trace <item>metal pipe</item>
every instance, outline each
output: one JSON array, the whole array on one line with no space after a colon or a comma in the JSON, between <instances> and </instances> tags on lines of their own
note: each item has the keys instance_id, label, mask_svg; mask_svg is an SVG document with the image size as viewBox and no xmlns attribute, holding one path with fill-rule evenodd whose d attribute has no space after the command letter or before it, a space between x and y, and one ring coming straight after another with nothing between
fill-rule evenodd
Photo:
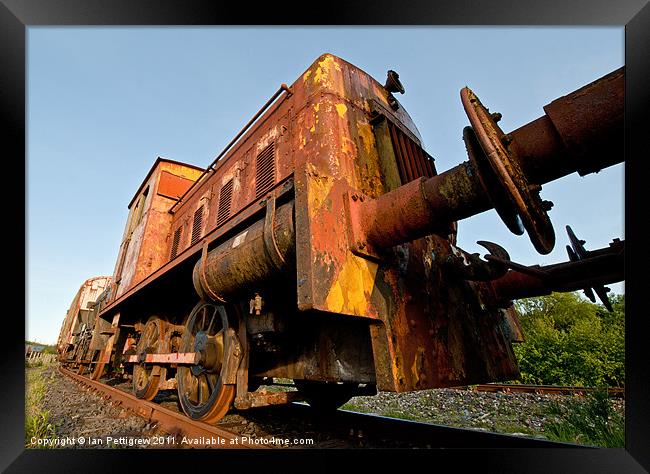
<instances>
[{"instance_id":1,"label":"metal pipe","mask_svg":"<svg viewBox=\"0 0 650 474\"><path fill-rule=\"evenodd\" d=\"M388 248L435 232L447 234L451 232L449 226L454 221L474 215L491 208L490 202L479 181L474 178L475 174L471 162L465 162L439 175L429 179L422 177L374 199L366 201L360 208L362 226L366 231L367 242L380 248Z\"/></svg>"},{"instance_id":2,"label":"metal pipe","mask_svg":"<svg viewBox=\"0 0 650 474\"><path fill-rule=\"evenodd\" d=\"M512 140L511 146L519 158L522 169L530 183L543 184L553 181L576 171L582 176L595 172L623 161L624 141L624 69L623 67L581 88L544 106L545 115L513 131L509 135Z\"/></svg>"},{"instance_id":3,"label":"metal pipe","mask_svg":"<svg viewBox=\"0 0 650 474\"><path fill-rule=\"evenodd\" d=\"M285 99L294 93L285 83L282 83L278 90L273 95L229 143L190 187L171 207L168 212L172 214L174 209L203 178L208 172L212 171L213 167L230 148L234 144L276 99L283 91L286 91Z\"/></svg>"},{"instance_id":4,"label":"metal pipe","mask_svg":"<svg viewBox=\"0 0 650 474\"><path fill-rule=\"evenodd\" d=\"M295 229L293 215L293 201L276 208L273 222L269 219L260 219L243 231L204 254L195 265L192 278L197 293L204 299L228 300L229 296L243 290L250 290L252 286L261 284L289 269L294 265L295 247ZM267 216L270 210L267 206Z\"/></svg>"},{"instance_id":5,"label":"metal pipe","mask_svg":"<svg viewBox=\"0 0 650 474\"><path fill-rule=\"evenodd\" d=\"M537 266L531 267L547 274L547 278L542 278L514 270L509 271L505 276L495 280L491 283L498 300L507 302L511 300L546 295L553 291L566 292L579 290L599 285L614 283L624 280L624 251L610 248L596 250L597 255L579 261L562 263L545 266Z\"/></svg>"},{"instance_id":6,"label":"metal pipe","mask_svg":"<svg viewBox=\"0 0 650 474\"><path fill-rule=\"evenodd\" d=\"M545 107L546 115L523 126L508 135L524 177L532 185L542 184L562 177L576 171L583 175L623 161L623 98L624 70L622 68L566 96L555 100ZM480 172L470 160L429 179L421 178L406 184L375 199L367 200L358 209L368 244L380 248L391 247L436 232L446 233L452 222L467 218L493 208L494 189L485 189L492 182L481 179Z\"/></svg>"}]
</instances>

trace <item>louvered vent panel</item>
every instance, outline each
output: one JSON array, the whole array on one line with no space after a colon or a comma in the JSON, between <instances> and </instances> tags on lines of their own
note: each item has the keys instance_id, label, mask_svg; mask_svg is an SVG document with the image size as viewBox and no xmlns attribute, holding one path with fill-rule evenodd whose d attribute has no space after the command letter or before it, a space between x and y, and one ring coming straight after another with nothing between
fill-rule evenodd
<instances>
[{"instance_id":1,"label":"louvered vent panel","mask_svg":"<svg viewBox=\"0 0 650 474\"><path fill-rule=\"evenodd\" d=\"M172 244L171 253L170 259L174 259L177 255L182 231L182 226L181 226L174 232Z\"/></svg>"},{"instance_id":2,"label":"louvered vent panel","mask_svg":"<svg viewBox=\"0 0 650 474\"><path fill-rule=\"evenodd\" d=\"M219 201L218 213L217 218L217 226L222 225L230 216L232 200L233 188L233 180L231 179L223 186L220 192Z\"/></svg>"},{"instance_id":3,"label":"louvered vent panel","mask_svg":"<svg viewBox=\"0 0 650 474\"><path fill-rule=\"evenodd\" d=\"M429 155L407 135L396 126L389 122L388 125L400 176L403 185L418 178L423 176L428 177L432 177L436 175L436 171L433 158Z\"/></svg>"},{"instance_id":4,"label":"louvered vent panel","mask_svg":"<svg viewBox=\"0 0 650 474\"><path fill-rule=\"evenodd\" d=\"M201 231L203 220L204 205L203 205L197 209L194 214L191 241L191 245L193 245L200 239L201 235Z\"/></svg>"},{"instance_id":5,"label":"louvered vent panel","mask_svg":"<svg viewBox=\"0 0 650 474\"><path fill-rule=\"evenodd\" d=\"M275 183L275 167L274 144L273 142L265 148L257 155L256 162L256 198L258 198L270 189L272 188Z\"/></svg>"}]
</instances>

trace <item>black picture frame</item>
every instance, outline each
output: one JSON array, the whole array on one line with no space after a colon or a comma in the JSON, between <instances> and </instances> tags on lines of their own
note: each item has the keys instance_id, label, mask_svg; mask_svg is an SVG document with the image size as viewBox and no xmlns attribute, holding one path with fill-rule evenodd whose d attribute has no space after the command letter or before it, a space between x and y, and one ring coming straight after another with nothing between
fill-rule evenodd
<instances>
[{"instance_id":1,"label":"black picture frame","mask_svg":"<svg viewBox=\"0 0 650 474\"><path fill-rule=\"evenodd\" d=\"M20 206L20 185L18 193L10 192L9 182L28 184L25 172L25 90L26 28L39 25L457 25L536 25L540 26L595 25L625 26L626 97L625 102L625 210L626 272L626 449L563 449L529 448L463 449L402 452L356 450L353 454L355 464L395 459L406 469L415 469L419 461L436 468L442 463L458 468L486 472L590 472L648 472L650 468L650 425L648 421L650 398L650 370L644 344L646 337L642 300L646 287L642 272L644 263L650 261L640 226L646 213L642 161L647 153L644 146L650 121L647 109L650 104L650 8L646 0L592 1L585 0L523 1L496 0L481 3L467 0L434 3L422 1L405 4L387 1L334 4L303 4L298 6L272 2L260 5L230 3L226 5L205 0L2 0L0 7L0 98L4 123L4 136L5 164L11 165L5 176L4 221L12 241L5 246L5 255L17 255L22 247L25 261L13 264L5 257L4 314L0 364L0 425L4 427L0 445L0 468L9 472L109 472L134 468L134 461L142 469L158 469L161 462L169 472L187 467L188 463L205 462L217 469L240 469L245 461L265 462L270 469L310 468L310 464L322 466L324 462L346 467L350 461L350 452L310 450L263 454L259 452L165 451L130 451L24 450L24 318L28 310L17 296L25 293L26 243L25 222L26 202Z\"/></svg>"}]
</instances>

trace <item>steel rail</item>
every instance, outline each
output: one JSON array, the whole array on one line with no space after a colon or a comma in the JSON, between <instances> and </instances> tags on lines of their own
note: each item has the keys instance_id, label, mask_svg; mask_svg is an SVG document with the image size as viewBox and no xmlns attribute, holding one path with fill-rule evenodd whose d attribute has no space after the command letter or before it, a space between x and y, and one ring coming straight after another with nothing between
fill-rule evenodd
<instances>
[{"instance_id":1,"label":"steel rail","mask_svg":"<svg viewBox=\"0 0 650 474\"><path fill-rule=\"evenodd\" d=\"M470 386L453 387L459 389L471 389L475 391L484 392L527 393L550 394L582 394L594 392L600 389L592 387L566 386L542 385L510 384L479 384ZM625 389L620 387L607 387L609 397L620 398L625 398Z\"/></svg>"},{"instance_id":2,"label":"steel rail","mask_svg":"<svg viewBox=\"0 0 650 474\"><path fill-rule=\"evenodd\" d=\"M308 416L313 420L319 422L323 430L338 431L344 434L352 431L354 436L368 440L387 439L393 440L396 444L411 443L422 446L428 445L432 448L548 448L587 448L591 446L532 437L492 432L471 428L461 428L418 421L389 417L372 413L363 413L350 410L340 409L325 416L315 414L310 407L302 403L293 403L275 408L276 416L287 416L293 414Z\"/></svg>"},{"instance_id":3,"label":"steel rail","mask_svg":"<svg viewBox=\"0 0 650 474\"><path fill-rule=\"evenodd\" d=\"M59 372L75 381L81 385L99 393L104 398L108 398L120 406L149 421L155 421L160 429L171 435L182 435L191 437L198 442L191 447L212 447L233 449L272 449L264 445L256 445L248 441L244 441L241 436L208 424L189 419L181 413L177 413L152 402L139 399L134 396L123 391L76 374L59 366ZM215 444L201 440L212 440L213 438L225 440L223 444Z\"/></svg>"}]
</instances>

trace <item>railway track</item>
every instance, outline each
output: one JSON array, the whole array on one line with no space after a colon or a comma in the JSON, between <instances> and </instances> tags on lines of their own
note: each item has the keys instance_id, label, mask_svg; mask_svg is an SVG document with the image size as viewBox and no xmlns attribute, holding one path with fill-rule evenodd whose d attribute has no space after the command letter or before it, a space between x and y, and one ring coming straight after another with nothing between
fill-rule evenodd
<instances>
[{"instance_id":1,"label":"railway track","mask_svg":"<svg viewBox=\"0 0 650 474\"><path fill-rule=\"evenodd\" d=\"M193 440L192 447L260 449L289 447L294 448L446 448L472 447L481 448L506 447L575 447L579 445L553 442L542 439L506 435L470 429L463 429L341 410L325 415L318 414L307 405L297 403L249 410L244 413L226 417L216 425L210 425L187 418L175 406L173 393L157 400L166 400L165 405L139 399L127 392L127 384L114 381L112 386L83 377L63 368L58 368L61 374L73 380L82 387L95 393L106 401L125 409L155 424L157 430L174 438L187 437ZM248 435L251 428L267 434L263 439ZM305 443L296 443L301 438ZM245 422L239 420L243 417Z\"/></svg>"},{"instance_id":2,"label":"railway track","mask_svg":"<svg viewBox=\"0 0 650 474\"><path fill-rule=\"evenodd\" d=\"M591 387L565 386L543 385L507 384L480 384L471 386L457 387L461 389L468 389L483 392L522 393L550 394L553 395L584 395L588 393L593 393L599 389ZM611 387L607 389L610 397L615 398L625 398L625 392L624 388L616 387Z\"/></svg>"},{"instance_id":3,"label":"railway track","mask_svg":"<svg viewBox=\"0 0 650 474\"><path fill-rule=\"evenodd\" d=\"M207 447L221 444L230 448L259 448L249 441L235 433L210 425L190 419L179 413L152 402L142 400L122 390L87 378L76 374L64 368L59 367L59 372L75 381L81 386L94 392L111 403L157 424L158 429L174 437L183 436L189 437L196 441L196 447Z\"/></svg>"}]
</instances>

